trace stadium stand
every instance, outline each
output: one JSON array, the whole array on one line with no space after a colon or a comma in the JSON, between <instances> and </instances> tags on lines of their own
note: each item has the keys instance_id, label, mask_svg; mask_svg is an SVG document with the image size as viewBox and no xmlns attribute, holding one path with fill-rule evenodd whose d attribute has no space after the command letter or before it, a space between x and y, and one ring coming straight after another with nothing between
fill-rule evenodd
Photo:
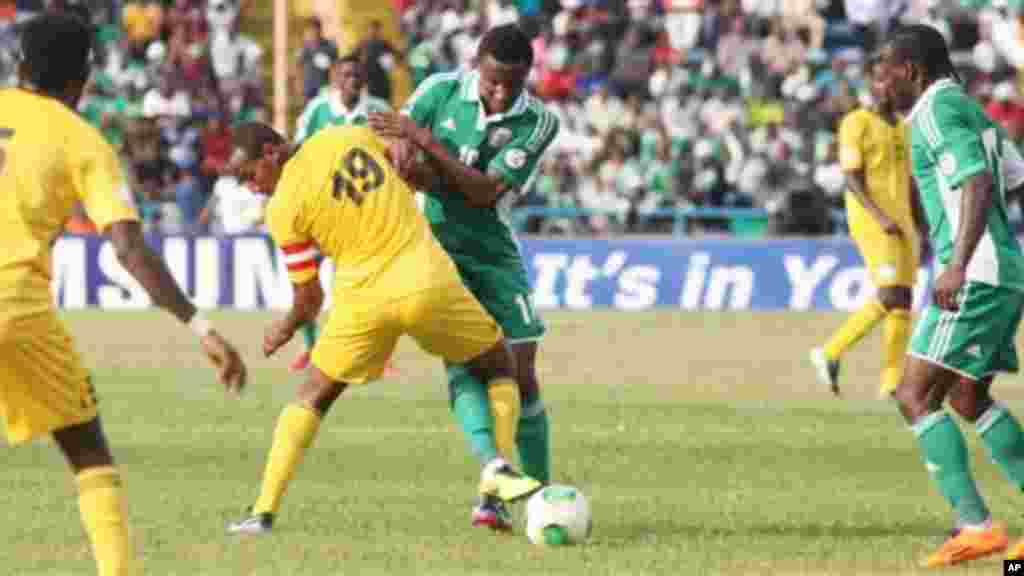
<instances>
[{"instance_id":1,"label":"stadium stand","mask_svg":"<svg viewBox=\"0 0 1024 576\"><path fill-rule=\"evenodd\" d=\"M563 130L532 186L515 206L512 222L523 232L547 235L603 235L629 233L704 234L844 234L843 179L836 157L836 120L867 97L862 70L865 57L886 31L902 22L923 20L938 25L951 43L970 90L985 99L990 113L1019 141L1024 134L1024 2L1018 0L424 0L394 2L408 46L373 53L406 59L417 83L429 74L469 64L480 36L489 25L518 19L534 37L536 60L531 87L559 116ZM247 9L236 0L129 0L88 1L96 27L102 71L96 74L80 111L121 149L151 232L224 232L203 210L215 189L217 167L225 161L232 123L264 116L263 47L237 31ZM12 79L17 22L37 11L69 9L64 1L0 1L0 73ZM330 80L325 75L306 74L299 93L310 98ZM367 63L377 91L391 62ZM74 232L88 231L88 222L71 222ZM1014 201L1015 221L1021 222L1019 203Z\"/></svg>"}]
</instances>

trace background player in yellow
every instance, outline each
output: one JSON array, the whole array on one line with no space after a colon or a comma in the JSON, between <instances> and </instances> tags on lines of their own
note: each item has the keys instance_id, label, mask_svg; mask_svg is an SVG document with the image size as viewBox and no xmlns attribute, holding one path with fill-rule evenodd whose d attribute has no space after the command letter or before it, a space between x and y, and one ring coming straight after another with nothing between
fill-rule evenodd
<instances>
[{"instance_id":1,"label":"background player in yellow","mask_svg":"<svg viewBox=\"0 0 1024 576\"><path fill-rule=\"evenodd\" d=\"M270 195L265 218L269 232L282 251L294 292L291 311L267 329L263 347L268 357L291 339L298 328L318 314L324 298L316 263L318 252L335 262L334 299L336 303L314 348L306 381L298 387L296 402L284 408L277 424L259 495L248 517L227 527L231 533L261 533L270 531L286 489L328 410L349 384L366 384L380 377L401 335L411 335L425 351L451 362L466 363L492 391L496 436L506 451L514 449L520 403L513 365L500 328L463 284L454 264L434 237L416 204L413 191L391 167L384 142L366 127L326 127L295 150L272 127L252 122L235 129L232 171L255 192ZM540 488L540 483L513 470L504 458L489 462L482 475L480 491L508 501L523 498Z\"/></svg>"},{"instance_id":2,"label":"background player in yellow","mask_svg":"<svg viewBox=\"0 0 1024 576\"><path fill-rule=\"evenodd\" d=\"M237 393L245 384L246 370L234 348L221 338L179 289L161 260L148 248L115 153L99 132L74 113L90 71L91 33L77 18L48 15L35 18L24 27L18 88L0 90L0 242L4 248L0 253L0 412L4 417L8 442L16 444L51 433L75 474L82 520L91 542L100 576L122 576L136 571L119 478L99 420L91 381L51 298L51 247L77 202L82 202L98 230L109 233L120 263L146 290L154 302L197 331L203 350L218 369L221 382Z\"/></svg>"},{"instance_id":3,"label":"background player in yellow","mask_svg":"<svg viewBox=\"0 0 1024 576\"><path fill-rule=\"evenodd\" d=\"M884 85L872 66L871 84L872 106L857 108L842 119L839 129L840 163L846 177L847 189L845 200L850 232L861 253L878 295L856 312L831 336L825 346L811 350L811 359L820 380L838 394L838 379L841 356L884 319L884 363L879 394L886 397L894 391L902 375L903 361L910 332L912 297L919 260L919 252L913 217L916 201L911 191L906 128L896 114Z\"/></svg>"}]
</instances>

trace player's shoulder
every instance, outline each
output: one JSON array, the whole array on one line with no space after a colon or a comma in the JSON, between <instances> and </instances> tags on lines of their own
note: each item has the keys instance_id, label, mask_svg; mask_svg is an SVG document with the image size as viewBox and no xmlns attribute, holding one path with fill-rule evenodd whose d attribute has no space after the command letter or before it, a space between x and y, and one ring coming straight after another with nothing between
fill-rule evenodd
<instances>
[{"instance_id":1,"label":"player's shoulder","mask_svg":"<svg viewBox=\"0 0 1024 576\"><path fill-rule=\"evenodd\" d=\"M449 96L459 92L459 89L469 78L471 71L464 69L459 69L448 72L442 72L433 74L424 79L416 88L409 100L411 102L427 97L436 98L443 96Z\"/></svg>"},{"instance_id":2,"label":"player's shoulder","mask_svg":"<svg viewBox=\"0 0 1024 576\"><path fill-rule=\"evenodd\" d=\"M322 111L330 107L329 91L325 90L310 100L305 106L301 116L306 119L311 118Z\"/></svg>"},{"instance_id":3,"label":"player's shoulder","mask_svg":"<svg viewBox=\"0 0 1024 576\"><path fill-rule=\"evenodd\" d=\"M560 118L538 98L530 94L524 94L526 111L525 115L532 127L527 143L527 147L542 149L556 137L560 129Z\"/></svg>"},{"instance_id":4,"label":"player's shoulder","mask_svg":"<svg viewBox=\"0 0 1024 576\"><path fill-rule=\"evenodd\" d=\"M840 129L861 126L869 124L873 122L877 115L869 107L860 106L844 114L840 120Z\"/></svg>"},{"instance_id":5,"label":"player's shoulder","mask_svg":"<svg viewBox=\"0 0 1024 576\"><path fill-rule=\"evenodd\" d=\"M47 140L73 153L94 155L113 151L99 130L78 113L57 100L18 89L5 89L0 92L0 124L9 124L13 126L46 126Z\"/></svg>"}]
</instances>

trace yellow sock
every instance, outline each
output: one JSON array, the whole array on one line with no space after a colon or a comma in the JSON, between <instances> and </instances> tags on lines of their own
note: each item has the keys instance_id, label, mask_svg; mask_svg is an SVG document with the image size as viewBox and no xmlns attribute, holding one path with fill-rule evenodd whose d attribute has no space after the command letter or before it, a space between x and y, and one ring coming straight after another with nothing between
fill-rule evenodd
<instances>
[{"instance_id":1,"label":"yellow sock","mask_svg":"<svg viewBox=\"0 0 1024 576\"><path fill-rule=\"evenodd\" d=\"M890 394L895 390L902 376L906 351L911 329L911 314L909 310L901 309L894 309L886 316L883 333L884 347L884 365L880 393L883 396Z\"/></svg>"},{"instance_id":2,"label":"yellow sock","mask_svg":"<svg viewBox=\"0 0 1024 576\"><path fill-rule=\"evenodd\" d=\"M320 415L310 408L295 404L289 404L282 412L278 420L271 449L267 461L260 494L253 509L253 513L277 513L282 497L318 430L321 419Z\"/></svg>"},{"instance_id":3,"label":"yellow sock","mask_svg":"<svg viewBox=\"0 0 1024 576\"><path fill-rule=\"evenodd\" d=\"M98 576L126 576L136 574L135 557L126 516L126 507L121 493L119 472L112 466L85 469L76 476L79 494L79 508L82 521L91 543L96 564Z\"/></svg>"},{"instance_id":4,"label":"yellow sock","mask_svg":"<svg viewBox=\"0 0 1024 576\"><path fill-rule=\"evenodd\" d=\"M510 378L495 378L488 383L488 393L494 424L495 444L502 457L509 462L514 462L514 456L516 452L516 441L517 429L520 412L520 400L517 382Z\"/></svg>"},{"instance_id":5,"label":"yellow sock","mask_svg":"<svg viewBox=\"0 0 1024 576\"><path fill-rule=\"evenodd\" d=\"M877 300L873 300L850 316L842 326L834 333L825 346L824 351L827 358L831 360L839 360L842 355L865 335L880 321L886 316L886 310Z\"/></svg>"}]
</instances>

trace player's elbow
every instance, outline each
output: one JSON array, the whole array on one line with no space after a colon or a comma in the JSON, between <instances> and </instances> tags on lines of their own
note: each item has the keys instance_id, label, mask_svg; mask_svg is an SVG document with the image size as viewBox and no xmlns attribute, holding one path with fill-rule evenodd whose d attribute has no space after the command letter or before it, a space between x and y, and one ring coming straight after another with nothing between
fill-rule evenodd
<instances>
[{"instance_id":1,"label":"player's elbow","mask_svg":"<svg viewBox=\"0 0 1024 576\"><path fill-rule=\"evenodd\" d=\"M130 271L136 269L138 264L143 258L147 246L144 239L140 223L136 221L123 221L110 224L110 236L117 260L124 268Z\"/></svg>"}]
</instances>

